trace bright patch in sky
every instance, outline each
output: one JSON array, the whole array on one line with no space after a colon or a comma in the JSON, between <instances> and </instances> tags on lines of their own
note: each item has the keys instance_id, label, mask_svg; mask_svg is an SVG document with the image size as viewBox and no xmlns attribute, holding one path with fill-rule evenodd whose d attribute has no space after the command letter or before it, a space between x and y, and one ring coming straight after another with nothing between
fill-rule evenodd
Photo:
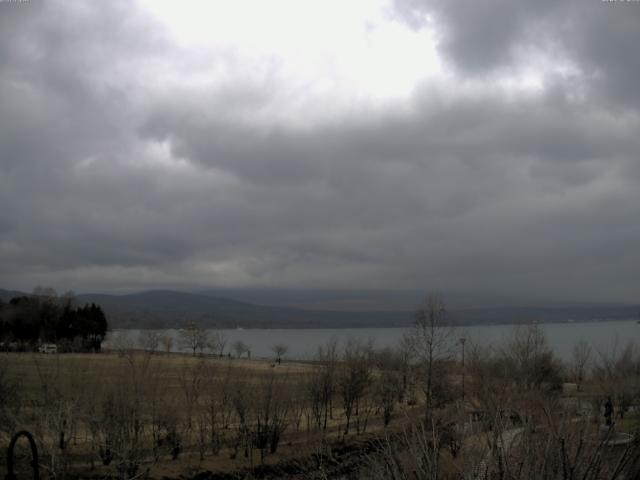
<instances>
[{"instance_id":1,"label":"bright patch in sky","mask_svg":"<svg viewBox=\"0 0 640 480\"><path fill-rule=\"evenodd\" d=\"M413 30L386 14L387 5L382 0L325 0L319 1L277 0L268 1L236 0L229 2L198 0L141 0L144 8L151 12L160 23L164 25L179 47L189 50L233 52L239 63L238 74L247 75L247 63L260 65L266 62L278 66L280 76L297 87L306 86L310 92L326 97L343 97L352 95L360 98L381 99L405 98L411 93L416 84L439 73L442 67L436 51L434 35L430 29ZM258 76L264 70L257 67Z\"/></svg>"}]
</instances>

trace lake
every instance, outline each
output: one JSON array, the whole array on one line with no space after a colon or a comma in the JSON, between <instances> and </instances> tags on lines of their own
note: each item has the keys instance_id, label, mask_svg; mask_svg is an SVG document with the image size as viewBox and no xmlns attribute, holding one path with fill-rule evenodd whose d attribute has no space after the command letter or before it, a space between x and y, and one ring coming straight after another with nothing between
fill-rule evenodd
<instances>
[{"instance_id":1,"label":"lake","mask_svg":"<svg viewBox=\"0 0 640 480\"><path fill-rule=\"evenodd\" d=\"M371 339L377 347L395 346L410 328L355 328L353 329L240 329L218 330L224 333L227 342L226 351L230 350L234 342L241 340L250 347L253 358L273 358L271 347L276 344L288 345L287 359L311 359L319 347L334 339L343 345L350 338L360 339L366 341ZM607 353L616 349L620 350L630 341L638 343L640 339L640 324L635 320L622 321L559 323L541 324L550 345L561 359L570 360L574 345L581 340L587 341L591 346L595 354L599 352ZM467 346L471 343L483 345L501 345L512 336L516 327L512 325L475 325L456 328L455 337L468 339ZM108 335L103 347L108 348L112 343L113 335L125 336L135 345L140 330L116 330ZM164 330L160 332L174 338L173 351L181 351L179 330Z\"/></svg>"}]
</instances>

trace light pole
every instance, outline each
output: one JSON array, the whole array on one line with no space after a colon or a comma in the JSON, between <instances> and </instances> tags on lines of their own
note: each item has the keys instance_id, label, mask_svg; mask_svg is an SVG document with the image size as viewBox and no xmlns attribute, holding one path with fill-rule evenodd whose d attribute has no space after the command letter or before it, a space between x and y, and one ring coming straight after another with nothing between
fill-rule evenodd
<instances>
[{"instance_id":1,"label":"light pole","mask_svg":"<svg viewBox=\"0 0 640 480\"><path fill-rule=\"evenodd\" d=\"M464 403L465 395L465 346L466 338L462 337L459 341L460 341L462 349L462 400Z\"/></svg>"}]
</instances>

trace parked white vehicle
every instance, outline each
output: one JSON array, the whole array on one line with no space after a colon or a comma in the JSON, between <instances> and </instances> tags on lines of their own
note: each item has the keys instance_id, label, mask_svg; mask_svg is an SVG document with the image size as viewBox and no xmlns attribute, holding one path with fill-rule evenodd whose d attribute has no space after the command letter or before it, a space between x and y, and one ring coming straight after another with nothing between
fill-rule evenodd
<instances>
[{"instance_id":1,"label":"parked white vehicle","mask_svg":"<svg viewBox=\"0 0 640 480\"><path fill-rule=\"evenodd\" d=\"M38 351L41 353L48 353L46 354L53 353L57 353L57 345L55 344L41 344L39 347Z\"/></svg>"}]
</instances>

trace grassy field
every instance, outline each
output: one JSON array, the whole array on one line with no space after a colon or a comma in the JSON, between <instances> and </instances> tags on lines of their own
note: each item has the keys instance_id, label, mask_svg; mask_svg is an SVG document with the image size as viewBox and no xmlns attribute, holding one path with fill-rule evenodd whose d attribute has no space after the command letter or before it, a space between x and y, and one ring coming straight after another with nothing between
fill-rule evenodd
<instances>
[{"instance_id":1,"label":"grassy field","mask_svg":"<svg viewBox=\"0 0 640 480\"><path fill-rule=\"evenodd\" d=\"M492 457L492 468L532 457L547 458L551 444L558 466L565 460L557 456L565 440L577 450L571 454L586 466L591 456L602 456L605 467L616 450L600 451L603 402L610 394L616 404L616 432L637 433L640 419L637 408L628 408L623 419L624 405L632 406L640 377L606 377L594 375L579 385L566 383L529 385L491 358L474 360L466 369L466 400L461 402L461 369L455 362L442 363L439 391L446 400L425 408L424 373L419 364L403 364L383 353L378 356L356 345L349 352L313 362L284 362L171 354L150 354L137 351L91 354L0 353L0 450L6 449L11 433L24 428L34 434L41 456L41 465L44 478L66 478L78 473L93 478L191 478L204 471L234 474L231 478L253 478L244 474L272 468L280 474L260 478L343 478L342 463L371 467L369 452L381 447L385 452L377 464L381 469L389 459L402 459L402 471L413 472L415 459L436 459L440 469L452 475L488 458L500 438L511 438L515 447L509 456ZM0 477L6 476L4 455L0 455ZM629 452L640 458L640 444ZM527 466L537 476L536 461ZM385 438L392 438L394 443L385 445ZM383 470L376 479L387 478ZM22 467L29 462L23 454ZM334 476L324 474L332 467Z\"/></svg>"},{"instance_id":2,"label":"grassy field","mask_svg":"<svg viewBox=\"0 0 640 480\"><path fill-rule=\"evenodd\" d=\"M0 353L0 364L5 366L7 378L18 384L25 400L34 400L43 394L43 390L46 386L54 388L63 394L85 390L97 391L122 380L122 375L134 374L143 369L147 373L149 368L162 377L163 387L176 395L180 387L180 380L186 371L203 364L220 372L229 368L233 375L256 379L266 373L273 373L280 376L300 376L313 370L313 365L295 362L284 362L278 365L266 360L235 359L193 356L178 354L157 354L150 356L140 352L132 352L126 355L111 353L89 354L80 353L74 354Z\"/></svg>"},{"instance_id":3,"label":"grassy field","mask_svg":"<svg viewBox=\"0 0 640 480\"><path fill-rule=\"evenodd\" d=\"M206 470L227 472L262 464L274 464L288 459L309 457L343 435L344 417L337 398L329 413L326 430L313 427L312 411L305 398L308 380L320 367L309 363L287 362L277 365L270 361L203 357L174 354L145 354L138 351L124 354L67 354L1 353L0 364L4 372L3 383L15 387L15 397L4 407L15 422L15 429L26 429L34 433L43 456L48 456L51 470L77 469L98 474L114 474L114 465L102 466L99 453L100 445L114 441L138 455L141 469L147 469L151 478L176 477L181 474ZM261 453L254 443L256 424L273 422L269 417L279 416L282 432L277 452ZM381 421L369 403L366 408L368 433L382 429ZM176 460L171 453L167 438L179 435L180 453ZM0 436L0 448L5 449L10 437L3 432ZM60 431L65 433L65 450L58 448ZM212 434L218 435L219 445L212 449ZM360 412L357 430L364 430L360 424L364 414ZM115 426L111 429L103 426L112 420ZM158 441L166 442L158 448Z\"/></svg>"}]
</instances>

